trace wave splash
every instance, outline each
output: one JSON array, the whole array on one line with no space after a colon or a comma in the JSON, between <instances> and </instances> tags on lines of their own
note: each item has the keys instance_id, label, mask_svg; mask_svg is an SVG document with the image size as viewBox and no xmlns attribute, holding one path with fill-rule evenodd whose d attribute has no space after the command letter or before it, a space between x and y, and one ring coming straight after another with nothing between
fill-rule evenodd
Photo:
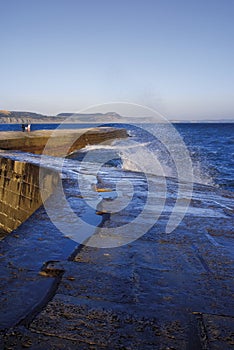
<instances>
[{"instance_id":1,"label":"wave splash","mask_svg":"<svg viewBox=\"0 0 234 350\"><path fill-rule=\"evenodd\" d=\"M108 144L90 145L75 153L71 158L81 161L88 156L88 161L102 164L103 160L107 158L110 159L104 165L120 168L124 171L143 172L151 175L177 178L177 173L175 165L168 152L157 145L152 141L134 142L131 138L128 140L115 140ZM213 178L207 172L204 165L196 158L196 154L194 152L190 152L190 156L192 161L193 167L194 182L206 185L214 186ZM184 165L184 171L186 174L186 162ZM181 161L183 161L183 155L181 155Z\"/></svg>"}]
</instances>

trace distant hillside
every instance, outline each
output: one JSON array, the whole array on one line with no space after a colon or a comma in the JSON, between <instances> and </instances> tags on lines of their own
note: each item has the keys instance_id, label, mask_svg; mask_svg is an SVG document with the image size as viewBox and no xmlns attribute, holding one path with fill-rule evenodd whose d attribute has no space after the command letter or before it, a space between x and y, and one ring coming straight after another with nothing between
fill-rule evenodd
<instances>
[{"instance_id":1,"label":"distant hillside","mask_svg":"<svg viewBox=\"0 0 234 350\"><path fill-rule=\"evenodd\" d=\"M16 123L14 124L21 123L42 123L59 122L63 120L62 118L57 118L52 116L48 116L36 113L20 111L12 111L0 110L0 123Z\"/></svg>"},{"instance_id":2,"label":"distant hillside","mask_svg":"<svg viewBox=\"0 0 234 350\"><path fill-rule=\"evenodd\" d=\"M130 118L124 117L115 112L99 113L85 114L87 113L78 113L66 112L60 113L55 116L49 116L37 113L30 112L24 111L16 111L0 110L0 124L7 124L38 123L57 123L59 124L63 122L65 123L96 124L119 123L128 123L130 122L135 123L150 122L152 123L157 122L154 117L132 117ZM171 123L233 123L234 121L233 119L214 120L207 120L171 120ZM160 119L158 122L162 122Z\"/></svg>"},{"instance_id":3,"label":"distant hillside","mask_svg":"<svg viewBox=\"0 0 234 350\"><path fill-rule=\"evenodd\" d=\"M31 112L18 111L14 111L0 110L0 123L5 123L9 124L12 123L16 124L21 123L19 124L26 123L59 123L63 122L72 123L103 123L120 122L124 119L120 115L114 112L109 112L104 114L100 113L90 114L69 113L67 112L58 114L57 116L49 116Z\"/></svg>"},{"instance_id":4,"label":"distant hillside","mask_svg":"<svg viewBox=\"0 0 234 350\"><path fill-rule=\"evenodd\" d=\"M82 123L98 123L119 122L123 121L123 117L122 117L118 114L114 112L100 113L87 114L83 113L70 113L64 112L66 113L61 113L56 116L56 117L63 118L67 118L67 122Z\"/></svg>"}]
</instances>

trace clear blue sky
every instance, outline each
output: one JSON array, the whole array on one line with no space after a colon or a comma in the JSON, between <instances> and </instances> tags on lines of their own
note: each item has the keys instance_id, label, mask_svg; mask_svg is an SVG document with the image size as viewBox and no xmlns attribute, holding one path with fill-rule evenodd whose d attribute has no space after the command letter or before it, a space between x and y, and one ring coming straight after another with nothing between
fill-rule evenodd
<instances>
[{"instance_id":1,"label":"clear blue sky","mask_svg":"<svg viewBox=\"0 0 234 350\"><path fill-rule=\"evenodd\" d=\"M1 46L0 61L0 109L34 111L53 114L65 111L77 111L81 108L98 103L114 101L129 101L153 107L170 119L211 119L234 118L234 0L75 0L0 0L0 42Z\"/></svg>"}]
</instances>

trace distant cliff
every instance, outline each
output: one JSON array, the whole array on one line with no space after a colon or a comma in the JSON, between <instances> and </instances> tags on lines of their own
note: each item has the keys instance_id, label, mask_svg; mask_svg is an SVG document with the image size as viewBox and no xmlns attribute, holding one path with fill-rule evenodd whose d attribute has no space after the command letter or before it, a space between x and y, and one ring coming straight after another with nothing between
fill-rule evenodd
<instances>
[{"instance_id":1,"label":"distant cliff","mask_svg":"<svg viewBox=\"0 0 234 350\"><path fill-rule=\"evenodd\" d=\"M61 113L56 116L57 117L67 119L68 122L81 123L108 123L121 122L123 121L123 117L118 114L114 112L109 112L105 113L90 113L92 114L84 113Z\"/></svg>"},{"instance_id":2,"label":"distant cliff","mask_svg":"<svg viewBox=\"0 0 234 350\"><path fill-rule=\"evenodd\" d=\"M30 124L37 123L60 123L64 122L73 123L106 123L119 122L123 121L123 118L115 112L101 113L86 114L84 113L61 113L55 116L49 116L32 112L0 110L0 123L13 124L32 123Z\"/></svg>"},{"instance_id":3,"label":"distant cliff","mask_svg":"<svg viewBox=\"0 0 234 350\"><path fill-rule=\"evenodd\" d=\"M20 123L58 123L62 122L65 118L50 116L48 116L36 113L31 112L17 111L12 111L0 110L0 123L11 123L15 124Z\"/></svg>"}]
</instances>

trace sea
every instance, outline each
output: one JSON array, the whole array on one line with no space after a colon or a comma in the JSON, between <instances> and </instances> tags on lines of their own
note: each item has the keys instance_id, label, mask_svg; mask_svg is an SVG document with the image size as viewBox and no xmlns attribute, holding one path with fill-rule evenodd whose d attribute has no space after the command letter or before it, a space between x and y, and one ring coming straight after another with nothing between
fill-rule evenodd
<instances>
[{"instance_id":1,"label":"sea","mask_svg":"<svg viewBox=\"0 0 234 350\"><path fill-rule=\"evenodd\" d=\"M91 145L71 155L70 160L74 159L83 162L93 162L103 164L107 167L116 167L121 169L135 172L138 171L155 175L171 177L178 177L178 174L184 173L186 179L186 174L192 166L193 178L193 182L216 187L226 190L234 192L234 181L233 177L234 169L234 123L176 123L168 125L163 124L147 125L113 124L105 124L104 126L126 127L130 137L123 140L114 140L110 142L97 145ZM65 124L61 125L57 124L31 124L31 130L66 128L83 128L93 126L84 124ZM0 124L0 131L21 131L21 124Z\"/></svg>"}]
</instances>

